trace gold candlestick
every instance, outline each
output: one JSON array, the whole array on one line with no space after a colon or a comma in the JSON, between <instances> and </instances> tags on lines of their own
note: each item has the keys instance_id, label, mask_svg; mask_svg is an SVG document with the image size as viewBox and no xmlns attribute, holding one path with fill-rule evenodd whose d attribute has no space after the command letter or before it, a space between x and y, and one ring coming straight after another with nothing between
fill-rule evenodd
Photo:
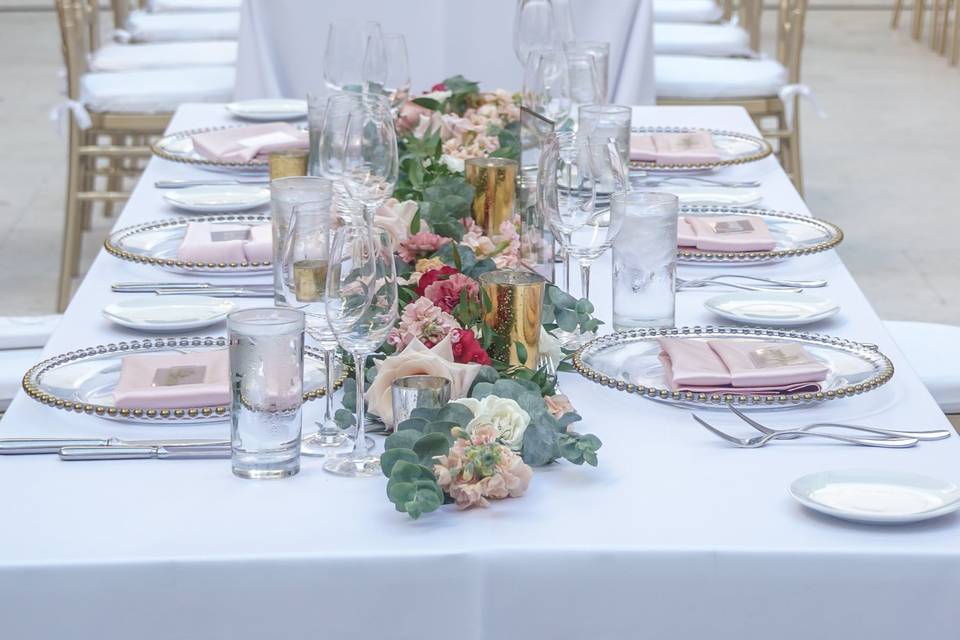
<instances>
[{"instance_id":1,"label":"gold candlestick","mask_svg":"<svg viewBox=\"0 0 960 640\"><path fill-rule=\"evenodd\" d=\"M514 220L514 214L518 165L517 161L504 158L474 158L465 160L465 179L475 189L471 210L473 220L482 228L487 236L492 236L504 221Z\"/></svg>"},{"instance_id":2,"label":"gold candlestick","mask_svg":"<svg viewBox=\"0 0 960 640\"><path fill-rule=\"evenodd\" d=\"M484 321L506 344L494 357L511 365L537 369L541 318L545 279L535 273L506 270L498 270L482 274L479 279L490 305L484 316ZM518 355L518 343L522 347Z\"/></svg>"},{"instance_id":3,"label":"gold candlestick","mask_svg":"<svg viewBox=\"0 0 960 640\"><path fill-rule=\"evenodd\" d=\"M271 180L288 177L301 177L307 175L308 165L308 152L303 150L275 151L269 154L269 176Z\"/></svg>"}]
</instances>

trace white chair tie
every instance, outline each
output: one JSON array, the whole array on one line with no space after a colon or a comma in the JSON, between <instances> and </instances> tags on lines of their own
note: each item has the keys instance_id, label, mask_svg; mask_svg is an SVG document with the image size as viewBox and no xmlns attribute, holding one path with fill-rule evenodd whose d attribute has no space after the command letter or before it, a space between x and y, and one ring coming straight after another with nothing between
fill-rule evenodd
<instances>
[{"instance_id":1,"label":"white chair tie","mask_svg":"<svg viewBox=\"0 0 960 640\"><path fill-rule=\"evenodd\" d=\"M132 36L130 32L124 29L117 28L113 30L112 36L114 41L123 44L128 44L132 41Z\"/></svg>"},{"instance_id":2,"label":"white chair tie","mask_svg":"<svg viewBox=\"0 0 960 640\"><path fill-rule=\"evenodd\" d=\"M782 87L778 92L778 96L782 103L784 108L784 115L788 131L793 131L795 126L794 99L798 96L807 100L812 104L818 117L824 119L828 117L827 113L821 108L816 99L812 90L808 85L802 84L789 84Z\"/></svg>"},{"instance_id":3,"label":"white chair tie","mask_svg":"<svg viewBox=\"0 0 960 640\"><path fill-rule=\"evenodd\" d=\"M89 113L83 104L78 101L70 99L65 99L50 110L50 120L55 123L61 136L66 135L70 115L75 118L77 126L82 130L86 130L92 126L92 121Z\"/></svg>"}]
</instances>

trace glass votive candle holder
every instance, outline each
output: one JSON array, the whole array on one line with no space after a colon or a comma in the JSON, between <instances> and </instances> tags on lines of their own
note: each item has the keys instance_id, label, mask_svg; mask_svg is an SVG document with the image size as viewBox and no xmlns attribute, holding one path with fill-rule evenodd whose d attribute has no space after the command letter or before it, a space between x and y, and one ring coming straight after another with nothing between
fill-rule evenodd
<instances>
[{"instance_id":1,"label":"glass votive candle holder","mask_svg":"<svg viewBox=\"0 0 960 640\"><path fill-rule=\"evenodd\" d=\"M615 142L624 167L629 167L629 157L632 110L630 106L616 105L600 105L594 104L581 106L578 112L578 125L577 138L585 143L602 144L607 142L612 138ZM612 185L602 185L608 187L612 189Z\"/></svg>"},{"instance_id":2,"label":"glass votive candle holder","mask_svg":"<svg viewBox=\"0 0 960 640\"><path fill-rule=\"evenodd\" d=\"M449 379L440 376L424 375L411 375L397 378L392 384L391 390L392 396L393 424L395 426L411 417L414 410L418 408L442 408L450 401L451 391L451 384Z\"/></svg>"},{"instance_id":3,"label":"glass votive candle holder","mask_svg":"<svg viewBox=\"0 0 960 640\"><path fill-rule=\"evenodd\" d=\"M506 221L516 222L514 216L516 193L516 182L519 164L514 160L503 158L472 158L465 161L464 171L466 180L474 189L474 195L471 207L471 217L484 231L485 235L490 236L497 234L502 223Z\"/></svg>"},{"instance_id":4,"label":"glass votive candle holder","mask_svg":"<svg viewBox=\"0 0 960 640\"><path fill-rule=\"evenodd\" d=\"M309 152L304 150L289 150L287 151L277 151L269 153L269 178L272 180L289 177L304 176L308 175L308 168Z\"/></svg>"},{"instance_id":5,"label":"glass votive candle holder","mask_svg":"<svg viewBox=\"0 0 960 640\"><path fill-rule=\"evenodd\" d=\"M511 365L535 369L538 365L541 318L545 281L543 277L533 272L505 270L497 270L482 274L478 279L491 305L484 315L484 321L498 335L503 345L501 352L494 354L496 358Z\"/></svg>"}]
</instances>

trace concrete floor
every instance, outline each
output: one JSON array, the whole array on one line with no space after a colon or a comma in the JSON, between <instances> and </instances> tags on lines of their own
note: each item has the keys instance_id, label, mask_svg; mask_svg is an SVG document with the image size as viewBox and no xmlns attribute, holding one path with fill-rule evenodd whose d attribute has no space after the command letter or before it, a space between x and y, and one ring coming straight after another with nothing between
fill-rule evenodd
<instances>
[{"instance_id":1,"label":"concrete floor","mask_svg":"<svg viewBox=\"0 0 960 640\"><path fill-rule=\"evenodd\" d=\"M956 176L956 149L960 148L960 130L954 121L956 104L960 104L960 71L909 38L904 27L891 33L888 10L818 10L809 12L803 76L830 117L819 121L808 107L803 109L803 150L808 204L817 215L837 222L849 232L840 252L882 317L893 319L919 319L960 324L960 297L951 294L958 281L960 218L952 215L960 199L960 181ZM47 313L54 305L61 234L65 143L48 117L61 92L59 37L53 12L0 13L0 137L7 152L0 156L0 314ZM86 238L85 261L91 260L112 222L101 218ZM773 42L772 13L767 11L766 43ZM0 7L32 3L1 0Z\"/></svg>"}]
</instances>

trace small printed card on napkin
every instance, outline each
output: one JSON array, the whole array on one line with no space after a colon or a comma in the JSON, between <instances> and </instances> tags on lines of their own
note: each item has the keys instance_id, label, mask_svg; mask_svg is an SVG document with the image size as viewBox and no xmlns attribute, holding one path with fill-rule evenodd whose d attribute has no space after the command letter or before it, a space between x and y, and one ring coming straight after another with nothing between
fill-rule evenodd
<instances>
[{"instance_id":1,"label":"small printed card on napkin","mask_svg":"<svg viewBox=\"0 0 960 640\"><path fill-rule=\"evenodd\" d=\"M160 354L134 354L122 358L119 382L113 392L114 402L118 408L138 408L153 409L220 406L230 404L231 396L228 382L229 356L227 349L170 355Z\"/></svg>"},{"instance_id":2,"label":"small printed card on napkin","mask_svg":"<svg viewBox=\"0 0 960 640\"><path fill-rule=\"evenodd\" d=\"M776 246L776 241L763 219L753 216L729 216L683 216L678 222L678 247L694 247L703 251L737 252L773 250Z\"/></svg>"},{"instance_id":3,"label":"small printed card on napkin","mask_svg":"<svg viewBox=\"0 0 960 640\"><path fill-rule=\"evenodd\" d=\"M178 260L200 263L222 263L269 262L272 258L272 229L269 223L251 225L233 224L189 223L177 254Z\"/></svg>"}]
</instances>

